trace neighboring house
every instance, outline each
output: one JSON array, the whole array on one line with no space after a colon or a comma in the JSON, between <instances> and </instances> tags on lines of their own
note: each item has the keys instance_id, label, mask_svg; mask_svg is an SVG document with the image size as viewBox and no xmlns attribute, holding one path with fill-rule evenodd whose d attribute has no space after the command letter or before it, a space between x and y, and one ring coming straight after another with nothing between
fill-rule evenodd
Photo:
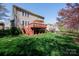
<instances>
[{"instance_id":1,"label":"neighboring house","mask_svg":"<svg viewBox=\"0 0 79 59\"><path fill-rule=\"evenodd\" d=\"M5 30L10 29L11 24L10 26L10 20L6 20L8 19L4 20L0 20L0 29L3 28Z\"/></svg>"},{"instance_id":2,"label":"neighboring house","mask_svg":"<svg viewBox=\"0 0 79 59\"><path fill-rule=\"evenodd\" d=\"M21 29L23 33L30 35L35 34L37 34L45 31L46 27L46 25L44 23L44 17L36 14L24 9L19 7L15 5L13 5L13 14L12 12L13 18L11 26L13 26Z\"/></svg>"},{"instance_id":3,"label":"neighboring house","mask_svg":"<svg viewBox=\"0 0 79 59\"><path fill-rule=\"evenodd\" d=\"M54 24L55 32L59 32L61 30L59 29L57 24Z\"/></svg>"},{"instance_id":4,"label":"neighboring house","mask_svg":"<svg viewBox=\"0 0 79 59\"><path fill-rule=\"evenodd\" d=\"M56 31L55 30L54 25L52 24L47 24L47 29L46 27L47 31L52 32Z\"/></svg>"},{"instance_id":5,"label":"neighboring house","mask_svg":"<svg viewBox=\"0 0 79 59\"><path fill-rule=\"evenodd\" d=\"M57 26L55 23L55 25L51 24L47 24L47 28L46 29L51 32L53 32L60 31Z\"/></svg>"},{"instance_id":6,"label":"neighboring house","mask_svg":"<svg viewBox=\"0 0 79 59\"><path fill-rule=\"evenodd\" d=\"M0 20L0 30L3 30L5 26L4 21L2 20Z\"/></svg>"}]
</instances>

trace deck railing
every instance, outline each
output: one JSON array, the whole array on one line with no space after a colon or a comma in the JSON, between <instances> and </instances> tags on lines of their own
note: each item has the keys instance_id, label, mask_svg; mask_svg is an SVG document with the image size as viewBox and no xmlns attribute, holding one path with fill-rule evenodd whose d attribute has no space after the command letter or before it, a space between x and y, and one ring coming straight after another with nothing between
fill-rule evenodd
<instances>
[{"instance_id":1,"label":"deck railing","mask_svg":"<svg viewBox=\"0 0 79 59\"><path fill-rule=\"evenodd\" d=\"M45 24L35 23L30 23L30 25L29 23L30 27L35 28L46 28L46 25Z\"/></svg>"}]
</instances>

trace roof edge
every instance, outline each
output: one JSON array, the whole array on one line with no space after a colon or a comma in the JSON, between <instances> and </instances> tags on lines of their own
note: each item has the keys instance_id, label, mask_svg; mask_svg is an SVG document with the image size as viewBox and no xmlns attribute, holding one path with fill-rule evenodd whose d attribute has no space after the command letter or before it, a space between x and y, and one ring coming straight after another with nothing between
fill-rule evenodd
<instances>
[{"instance_id":1,"label":"roof edge","mask_svg":"<svg viewBox=\"0 0 79 59\"><path fill-rule=\"evenodd\" d=\"M23 10L33 15L41 18L44 19L44 17L39 15L27 10L15 5L13 5L13 7Z\"/></svg>"}]
</instances>

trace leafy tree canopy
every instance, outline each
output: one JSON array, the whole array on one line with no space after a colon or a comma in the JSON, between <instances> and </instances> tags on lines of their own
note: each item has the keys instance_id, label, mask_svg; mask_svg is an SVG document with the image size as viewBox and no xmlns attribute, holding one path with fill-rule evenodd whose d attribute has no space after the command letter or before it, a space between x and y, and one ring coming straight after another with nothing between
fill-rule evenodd
<instances>
[{"instance_id":1,"label":"leafy tree canopy","mask_svg":"<svg viewBox=\"0 0 79 59\"><path fill-rule=\"evenodd\" d=\"M57 18L58 22L58 24L63 24L64 27L70 29L74 29L78 30L79 28L79 4L77 3L67 3L65 8L63 8L59 11L58 16L60 17Z\"/></svg>"}]
</instances>

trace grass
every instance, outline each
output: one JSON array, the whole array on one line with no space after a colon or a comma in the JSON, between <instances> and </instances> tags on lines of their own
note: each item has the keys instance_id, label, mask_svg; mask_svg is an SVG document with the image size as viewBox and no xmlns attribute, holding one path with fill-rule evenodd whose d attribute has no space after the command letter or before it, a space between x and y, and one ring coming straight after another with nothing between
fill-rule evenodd
<instances>
[{"instance_id":1,"label":"grass","mask_svg":"<svg viewBox=\"0 0 79 59\"><path fill-rule=\"evenodd\" d=\"M17 56L22 55L20 56L24 55L23 56L25 55L28 56L32 55L31 56L37 55L42 56L53 56L57 55L55 56L64 55L79 55L79 51L77 50L79 50L79 46L78 45L74 43L73 39L74 38L68 35L64 35L55 33L43 33L45 34L41 34L30 36L22 35L11 37L13 36L9 36L1 38L0 39L0 55L2 55L7 56L5 55L13 56L11 55L15 56L13 55Z\"/></svg>"}]
</instances>

